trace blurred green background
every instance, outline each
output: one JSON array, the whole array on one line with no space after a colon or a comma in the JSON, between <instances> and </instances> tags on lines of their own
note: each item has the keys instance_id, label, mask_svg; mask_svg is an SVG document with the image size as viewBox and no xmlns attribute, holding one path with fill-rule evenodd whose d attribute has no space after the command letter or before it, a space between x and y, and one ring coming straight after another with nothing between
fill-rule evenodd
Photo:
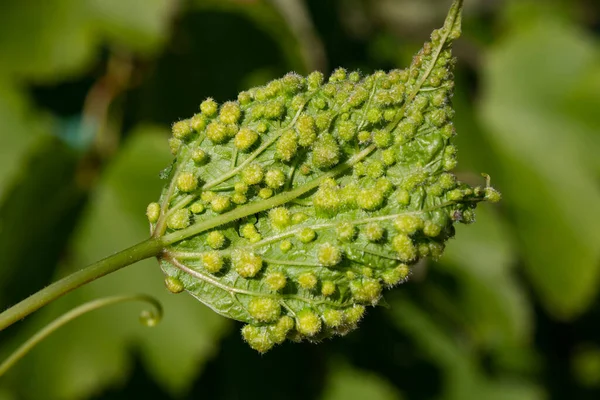
<instances>
[{"instance_id":1,"label":"blurred green background","mask_svg":"<svg viewBox=\"0 0 600 400\"><path fill-rule=\"evenodd\" d=\"M55 333L0 380L0 400L59 399L407 399L600 399L600 12L600 4L594 0L465 0L463 36L454 46L458 62L455 102L460 179L482 184L481 172L488 172L505 199L498 205L481 205L476 225L461 226L440 262L420 264L411 281L385 296L389 307L371 309L357 332L316 345L287 343L261 356L241 341L238 324L222 318L186 295L172 296L162 287L162 277L155 260L144 261L70 294L0 334L0 357L4 357L43 324L82 302L105 295L141 292L154 294L164 302L166 317L156 329L143 328L136 319L140 304L117 306L87 315ZM365 72L406 66L433 29L440 26L451 0L3 0L0 15L0 308L5 308L59 277L147 237L146 204L157 199L163 182L157 176L171 161L167 141L170 123L193 114L208 95L222 101L236 97L238 91L294 71L303 74L316 69L326 72L340 66Z\"/></svg>"}]
</instances>

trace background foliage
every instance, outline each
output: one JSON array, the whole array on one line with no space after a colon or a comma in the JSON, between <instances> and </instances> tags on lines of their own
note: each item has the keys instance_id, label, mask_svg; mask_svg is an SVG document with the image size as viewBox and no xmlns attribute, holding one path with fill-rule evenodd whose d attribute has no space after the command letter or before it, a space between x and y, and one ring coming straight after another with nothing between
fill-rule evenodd
<instances>
[{"instance_id":1,"label":"background foliage","mask_svg":"<svg viewBox=\"0 0 600 400\"><path fill-rule=\"evenodd\" d=\"M103 295L137 292L153 293L165 303L166 319L151 331L136 323L139 305L118 306L88 315L64 328L40 345L0 382L0 400L41 399L220 398L419 399L522 399L597 398L600 394L600 139L600 7L595 1L467 0L462 39L455 44L458 66L455 101L461 179L481 183L479 172L489 172L505 200L497 206L482 205L475 226L461 226L441 262L420 265L412 280L386 297L390 307L371 310L356 332L318 345L286 343L261 357L240 340L237 324L222 318L187 296L170 295L162 286L162 276L154 260L145 261L78 290L0 334L0 356L4 357L39 326L75 305ZM370 72L404 66L442 20L450 0L57 0L38 2L8 0L0 14L0 306L5 308L66 273L147 237L145 205L157 198L162 184L157 175L171 160L166 140L171 122L192 115L203 98L232 99L242 89L279 77L291 69L303 74L318 68L327 72L338 66Z\"/></svg>"}]
</instances>

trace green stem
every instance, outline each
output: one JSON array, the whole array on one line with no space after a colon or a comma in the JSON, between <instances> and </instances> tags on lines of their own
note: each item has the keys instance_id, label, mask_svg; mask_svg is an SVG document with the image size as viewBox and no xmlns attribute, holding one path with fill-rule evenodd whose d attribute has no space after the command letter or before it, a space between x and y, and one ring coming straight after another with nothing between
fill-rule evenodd
<instances>
[{"instance_id":1,"label":"green stem","mask_svg":"<svg viewBox=\"0 0 600 400\"><path fill-rule=\"evenodd\" d=\"M8 357L5 361L0 364L0 377L6 373L12 366L26 355L31 349L58 329L73 320L89 312L108 306L119 303L133 301L140 301L148 303L154 310L143 310L140 317L141 322L147 326L155 326L160 320L162 316L162 308L159 302L155 299L147 295L139 294L131 295L115 296L94 300L84 304L64 314L47 325L39 331L24 343Z\"/></svg>"},{"instance_id":2,"label":"green stem","mask_svg":"<svg viewBox=\"0 0 600 400\"><path fill-rule=\"evenodd\" d=\"M165 245L160 238L151 238L97 262L54 283L39 291L17 304L8 309L0 314L0 331L1 331L47 304L83 285L141 260L158 255Z\"/></svg>"}]
</instances>

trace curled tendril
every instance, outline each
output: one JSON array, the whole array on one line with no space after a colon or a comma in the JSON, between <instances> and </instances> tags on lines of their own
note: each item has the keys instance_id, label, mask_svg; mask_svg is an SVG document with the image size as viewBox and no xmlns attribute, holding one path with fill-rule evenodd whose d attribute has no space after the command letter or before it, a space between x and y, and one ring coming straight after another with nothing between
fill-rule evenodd
<instances>
[{"instance_id":1,"label":"curled tendril","mask_svg":"<svg viewBox=\"0 0 600 400\"><path fill-rule=\"evenodd\" d=\"M15 364L39 343L55 331L68 323L85 314L115 304L132 301L139 301L144 302L151 306L151 309L145 309L140 314L140 322L147 327L154 327L159 323L163 315L163 310L159 301L152 296L141 294L129 295L114 296L98 299L85 303L62 315L47 325L36 333L11 354L5 361L0 364L0 376L2 376Z\"/></svg>"}]
</instances>

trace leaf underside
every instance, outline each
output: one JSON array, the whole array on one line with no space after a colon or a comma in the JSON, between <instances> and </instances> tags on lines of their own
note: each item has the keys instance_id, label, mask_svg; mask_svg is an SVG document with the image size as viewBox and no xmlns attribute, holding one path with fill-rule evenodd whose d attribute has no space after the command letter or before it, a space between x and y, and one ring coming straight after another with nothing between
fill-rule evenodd
<instances>
[{"instance_id":1,"label":"leaf underside","mask_svg":"<svg viewBox=\"0 0 600 400\"><path fill-rule=\"evenodd\" d=\"M315 341L354 329L368 305L377 305L384 287L394 286L407 280L411 267L423 256L440 257L447 239L454 235L453 222L473 222L475 205L483 199L496 200L500 195L489 186L472 188L456 180L451 171L456 165L456 149L450 142L455 133L451 120L453 113L450 102L453 86L451 44L460 34L461 1L455 1L443 27L435 31L407 69L363 75L338 68L326 82L319 71L304 77L293 74L241 93L236 101L219 106L209 98L200 105L201 112L174 125L170 145L177 159L165 173L170 182L163 191L160 201L147 207L153 234L167 244L159 259L169 290L177 293L184 290L223 316L248 323L241 333L253 349L263 352L286 339Z\"/></svg>"}]
</instances>

